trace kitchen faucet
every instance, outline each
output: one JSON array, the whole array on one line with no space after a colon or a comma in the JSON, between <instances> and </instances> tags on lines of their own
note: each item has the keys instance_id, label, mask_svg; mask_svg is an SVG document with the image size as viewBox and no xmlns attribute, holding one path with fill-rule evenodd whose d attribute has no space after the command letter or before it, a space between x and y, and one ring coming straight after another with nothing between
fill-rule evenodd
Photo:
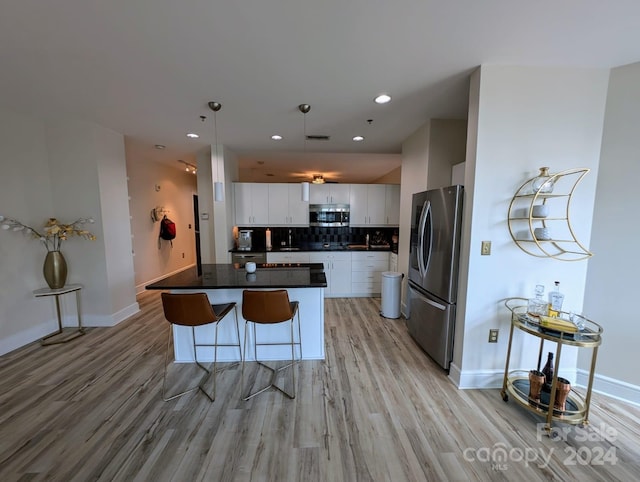
<instances>
[{"instance_id":1,"label":"kitchen faucet","mask_svg":"<svg viewBox=\"0 0 640 482\"><path fill-rule=\"evenodd\" d=\"M292 245L292 231L290 228L288 231L288 246L291 247Z\"/></svg>"}]
</instances>

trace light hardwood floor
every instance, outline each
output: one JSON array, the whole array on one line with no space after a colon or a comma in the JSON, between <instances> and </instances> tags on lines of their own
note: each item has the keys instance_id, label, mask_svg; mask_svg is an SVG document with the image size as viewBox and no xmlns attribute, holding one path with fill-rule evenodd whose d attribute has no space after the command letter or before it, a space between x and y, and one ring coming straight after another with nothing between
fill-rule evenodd
<instances>
[{"instance_id":1,"label":"light hardwood floor","mask_svg":"<svg viewBox=\"0 0 640 482\"><path fill-rule=\"evenodd\" d=\"M567 436L556 442L535 429L542 420L511 402L503 403L498 390L457 390L447 377L411 340L402 320L387 320L379 317L380 299L328 299L325 304L326 360L300 362L296 400L290 400L272 390L243 403L240 399L240 367L229 368L218 379L218 399L213 403L197 391L168 403L161 400L162 372L167 332L157 291L140 295L141 313L113 328L93 328L84 336L65 345L42 347L37 342L0 358L0 480L241 481L321 481L578 480L640 480L640 408L596 394L592 404L591 424L584 430L561 424ZM172 375L192 370L192 366L172 367ZM262 378L252 369L249 383ZM502 453L507 455L501 463L491 461ZM181 380L191 381L189 372Z\"/></svg>"}]
</instances>

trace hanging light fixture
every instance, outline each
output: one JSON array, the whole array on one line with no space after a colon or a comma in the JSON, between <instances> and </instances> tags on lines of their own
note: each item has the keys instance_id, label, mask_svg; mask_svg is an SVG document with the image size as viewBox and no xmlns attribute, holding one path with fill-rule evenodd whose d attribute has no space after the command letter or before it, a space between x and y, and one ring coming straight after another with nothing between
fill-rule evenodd
<instances>
[{"instance_id":1,"label":"hanging light fixture","mask_svg":"<svg viewBox=\"0 0 640 482\"><path fill-rule=\"evenodd\" d=\"M223 104L213 101L208 102L208 106L214 113L214 135L215 141L216 175L216 179L217 179L214 183L214 198L216 202L220 202L224 201L224 183L220 179L220 170L219 168L220 160L218 156L218 148L217 125L217 112L221 110Z\"/></svg>"},{"instance_id":2,"label":"hanging light fixture","mask_svg":"<svg viewBox=\"0 0 640 482\"><path fill-rule=\"evenodd\" d=\"M311 106L308 104L301 104L297 107L303 114L304 124L303 122L304 130L304 151L306 155L306 143L307 139L306 126L306 115L310 110ZM303 202L309 202L309 182L301 182L301 197Z\"/></svg>"}]
</instances>

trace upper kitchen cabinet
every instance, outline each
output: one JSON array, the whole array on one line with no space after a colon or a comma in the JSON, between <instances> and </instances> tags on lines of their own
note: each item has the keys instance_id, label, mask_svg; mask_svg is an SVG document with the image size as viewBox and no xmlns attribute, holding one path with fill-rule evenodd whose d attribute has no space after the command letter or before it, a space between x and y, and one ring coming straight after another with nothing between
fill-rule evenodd
<instances>
[{"instance_id":1,"label":"upper kitchen cabinet","mask_svg":"<svg viewBox=\"0 0 640 482\"><path fill-rule=\"evenodd\" d=\"M400 185L395 184L395 185L389 184L391 185L386 185L385 210L386 225L397 226L399 225L400 211Z\"/></svg>"},{"instance_id":2,"label":"upper kitchen cabinet","mask_svg":"<svg viewBox=\"0 0 640 482\"><path fill-rule=\"evenodd\" d=\"M350 200L350 184L310 184L310 204L349 204Z\"/></svg>"},{"instance_id":3,"label":"upper kitchen cabinet","mask_svg":"<svg viewBox=\"0 0 640 482\"><path fill-rule=\"evenodd\" d=\"M380 226L386 224L386 185L382 184L352 184L350 191L350 226Z\"/></svg>"},{"instance_id":4,"label":"upper kitchen cabinet","mask_svg":"<svg viewBox=\"0 0 640 482\"><path fill-rule=\"evenodd\" d=\"M308 226L309 222L309 203L302 201L301 186L299 183L270 183L268 186L268 222L270 226L288 226L292 225L303 226Z\"/></svg>"},{"instance_id":5,"label":"upper kitchen cabinet","mask_svg":"<svg viewBox=\"0 0 640 482\"><path fill-rule=\"evenodd\" d=\"M269 189L269 185L265 183L234 183L235 219L235 224L239 226L251 226L253 225L264 226L268 225L269 215L268 205Z\"/></svg>"}]
</instances>

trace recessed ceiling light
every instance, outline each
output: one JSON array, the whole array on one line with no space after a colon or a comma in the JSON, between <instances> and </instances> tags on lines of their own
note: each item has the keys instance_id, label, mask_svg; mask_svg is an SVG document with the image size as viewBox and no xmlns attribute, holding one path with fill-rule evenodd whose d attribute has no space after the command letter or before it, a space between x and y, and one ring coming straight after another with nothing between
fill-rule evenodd
<instances>
[{"instance_id":1,"label":"recessed ceiling light","mask_svg":"<svg viewBox=\"0 0 640 482\"><path fill-rule=\"evenodd\" d=\"M160 150L165 149L166 146L165 145L157 144L154 146L155 148Z\"/></svg>"},{"instance_id":2,"label":"recessed ceiling light","mask_svg":"<svg viewBox=\"0 0 640 482\"><path fill-rule=\"evenodd\" d=\"M385 104L391 101L391 96L387 94L380 94L373 100L378 104Z\"/></svg>"},{"instance_id":3,"label":"recessed ceiling light","mask_svg":"<svg viewBox=\"0 0 640 482\"><path fill-rule=\"evenodd\" d=\"M199 135L195 133L190 132L185 135L189 138L191 138L196 139L194 138L199 138Z\"/></svg>"},{"instance_id":4,"label":"recessed ceiling light","mask_svg":"<svg viewBox=\"0 0 640 482\"><path fill-rule=\"evenodd\" d=\"M283 139L283 137L279 135L272 135L271 138L273 140L278 141Z\"/></svg>"},{"instance_id":5,"label":"recessed ceiling light","mask_svg":"<svg viewBox=\"0 0 640 482\"><path fill-rule=\"evenodd\" d=\"M353 136L353 141L358 142L363 141L365 137L357 135L359 136Z\"/></svg>"}]
</instances>

